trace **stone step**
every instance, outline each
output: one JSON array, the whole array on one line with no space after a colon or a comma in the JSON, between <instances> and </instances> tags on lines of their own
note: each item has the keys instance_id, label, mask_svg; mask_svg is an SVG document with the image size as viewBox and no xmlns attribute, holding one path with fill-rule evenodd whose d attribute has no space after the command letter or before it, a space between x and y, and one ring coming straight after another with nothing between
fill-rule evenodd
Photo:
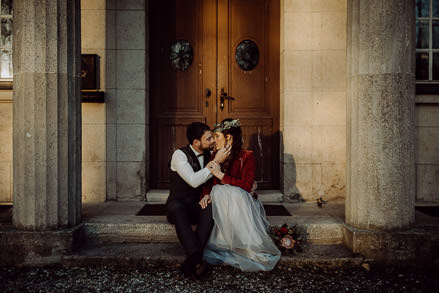
<instances>
[{"instance_id":1,"label":"stone step","mask_svg":"<svg viewBox=\"0 0 439 293\"><path fill-rule=\"evenodd\" d=\"M177 264L182 262L185 257L184 251L179 243L110 243L97 245L90 244L84 247L80 250L63 256L62 265L71 266L106 265L124 266L128 265L132 266L137 264L142 265L146 263L167 264ZM331 244L327 245L317 244L308 244L303 246L303 252L299 252L291 256L282 256L279 265L286 266L304 266L309 265L329 267L345 267L360 266L363 262L363 258L352 253L342 245L338 244Z\"/></svg>"},{"instance_id":2,"label":"stone step","mask_svg":"<svg viewBox=\"0 0 439 293\"><path fill-rule=\"evenodd\" d=\"M174 226L168 223L165 216L136 216L139 210L146 204L157 204L155 203L135 202L110 202L95 204L83 204L83 222L89 243L153 242L168 243L174 243L178 242ZM337 244L343 242L344 206L342 203L332 203L328 204L323 208L318 208L315 204L303 203L282 203L292 216L270 216L266 218L272 226L279 226L285 223L290 226L297 225L300 232L301 237L309 242L325 244Z\"/></svg>"},{"instance_id":3,"label":"stone step","mask_svg":"<svg viewBox=\"0 0 439 293\"><path fill-rule=\"evenodd\" d=\"M258 190L257 193L261 202L282 202L283 200L283 194L278 190ZM152 189L154 190L149 190L146 195L146 201L149 202L158 203L162 203L166 202L166 200L169 194L169 190L164 190Z\"/></svg>"},{"instance_id":4,"label":"stone step","mask_svg":"<svg viewBox=\"0 0 439 293\"><path fill-rule=\"evenodd\" d=\"M137 242L150 242L173 243L178 242L174 226L168 223L164 216L149 216L147 217L139 217L135 218L129 217L125 217L125 223L115 223L106 221L103 219L96 219L84 223L87 237L90 242L106 243ZM279 226L285 223L291 226L296 224L300 232L301 237L309 242L325 244L335 244L342 243L343 238L342 229L342 223L333 220L328 218L321 218L310 217L303 218L294 217L266 217L272 226Z\"/></svg>"}]
</instances>

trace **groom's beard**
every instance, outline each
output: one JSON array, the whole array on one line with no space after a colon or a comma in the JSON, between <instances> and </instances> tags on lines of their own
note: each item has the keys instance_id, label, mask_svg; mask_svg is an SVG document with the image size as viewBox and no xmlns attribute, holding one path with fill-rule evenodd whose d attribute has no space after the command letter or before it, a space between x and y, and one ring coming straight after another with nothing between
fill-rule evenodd
<instances>
[{"instance_id":1,"label":"groom's beard","mask_svg":"<svg viewBox=\"0 0 439 293\"><path fill-rule=\"evenodd\" d=\"M206 151L210 151L211 149L211 147L210 146L206 147L202 148L204 147L200 147L200 150L204 152Z\"/></svg>"},{"instance_id":2,"label":"groom's beard","mask_svg":"<svg viewBox=\"0 0 439 293\"><path fill-rule=\"evenodd\" d=\"M199 148L204 152L205 151L210 151L211 153L214 149L215 151L215 144L211 144L213 145L210 145L204 148L202 147Z\"/></svg>"}]
</instances>

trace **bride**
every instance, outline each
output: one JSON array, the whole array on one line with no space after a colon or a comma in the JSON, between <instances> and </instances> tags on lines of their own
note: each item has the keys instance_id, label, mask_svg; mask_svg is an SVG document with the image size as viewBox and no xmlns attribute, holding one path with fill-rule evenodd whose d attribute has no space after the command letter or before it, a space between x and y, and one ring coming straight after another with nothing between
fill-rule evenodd
<instances>
[{"instance_id":1,"label":"bride","mask_svg":"<svg viewBox=\"0 0 439 293\"><path fill-rule=\"evenodd\" d=\"M255 182L255 159L253 151L242 149L243 141L239 119L224 119L221 124L215 126L214 130L215 134L216 150L223 148L231 148L230 156L222 165L212 160L207 166L214 176L212 180L204 186L202 196L211 195L199 203L204 209L210 201L212 204L213 217L215 224L204 252L204 260L213 265L218 265L225 263L245 271L267 271L272 270L280 258L281 253L274 244L267 233L268 225L263 207L256 194L251 190Z\"/></svg>"}]
</instances>

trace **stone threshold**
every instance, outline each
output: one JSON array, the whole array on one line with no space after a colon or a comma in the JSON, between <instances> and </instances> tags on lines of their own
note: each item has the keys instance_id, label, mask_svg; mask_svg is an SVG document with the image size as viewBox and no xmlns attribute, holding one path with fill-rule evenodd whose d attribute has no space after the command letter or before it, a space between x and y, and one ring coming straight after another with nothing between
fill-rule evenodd
<instances>
[{"instance_id":1,"label":"stone threshold","mask_svg":"<svg viewBox=\"0 0 439 293\"><path fill-rule=\"evenodd\" d=\"M261 202L283 202L283 194L278 190L258 190L257 193ZM166 200L169 194L169 190L159 189L151 189L153 190L149 190L146 194L146 201L149 202L162 202L162 203L166 202Z\"/></svg>"}]
</instances>

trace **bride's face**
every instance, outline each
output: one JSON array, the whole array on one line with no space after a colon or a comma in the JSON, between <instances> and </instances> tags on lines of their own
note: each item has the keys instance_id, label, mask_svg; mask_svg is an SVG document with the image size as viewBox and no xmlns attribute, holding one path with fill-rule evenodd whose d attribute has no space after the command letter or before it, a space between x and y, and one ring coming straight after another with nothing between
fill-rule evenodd
<instances>
[{"instance_id":1,"label":"bride's face","mask_svg":"<svg viewBox=\"0 0 439 293\"><path fill-rule=\"evenodd\" d=\"M218 150L224 147L226 142L226 141L225 137L223 133L219 131L218 131L216 132L215 133L215 142L216 150Z\"/></svg>"}]
</instances>

